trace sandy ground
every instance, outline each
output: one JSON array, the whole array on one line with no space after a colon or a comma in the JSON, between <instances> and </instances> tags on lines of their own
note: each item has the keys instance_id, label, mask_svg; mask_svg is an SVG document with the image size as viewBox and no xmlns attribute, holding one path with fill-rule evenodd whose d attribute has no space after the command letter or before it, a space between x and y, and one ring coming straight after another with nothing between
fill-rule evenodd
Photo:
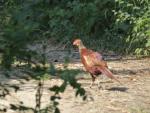
<instances>
[{"instance_id":1,"label":"sandy ground","mask_svg":"<svg viewBox=\"0 0 150 113\"><path fill-rule=\"evenodd\" d=\"M104 89L98 89L97 84L97 83L91 88L89 87L91 80L90 75L87 74L81 75L82 79L78 79L78 82L81 83L83 88L85 88L87 96L87 100L83 101L81 97L80 96L76 97L75 96L75 91L72 87L68 86L65 92L61 94L60 93L61 98L59 101L59 106L58 106L61 112L62 113L150 113L150 61L149 57L144 59L138 60L133 60L135 59L129 60L109 61L108 64L111 69L116 77L124 84L122 85L121 85L115 81L111 81L110 79L106 78L101 79L101 85ZM8 96L7 95L5 99L0 98L0 108L4 107L4 106L9 108L9 104L12 103L17 103L18 101L22 101L24 106L33 107L34 109L35 105L35 98L37 83L35 80L25 81L21 79L7 79L2 76L0 80L2 84L12 84L19 85L21 89L15 93L12 89L11 95L13 96ZM63 82L59 79L54 79L50 80L46 80L44 85L44 89L42 99L42 107L44 107L49 104L50 96L54 94L48 90L48 88L54 85L59 85ZM69 68L74 69L83 69L83 67L81 63L77 62L78 63L73 63L69 64ZM57 63L55 67L60 68L61 64ZM15 112L9 109L7 112L10 113L15 113L16 111ZM24 82L23 84L20 82Z\"/></svg>"}]
</instances>

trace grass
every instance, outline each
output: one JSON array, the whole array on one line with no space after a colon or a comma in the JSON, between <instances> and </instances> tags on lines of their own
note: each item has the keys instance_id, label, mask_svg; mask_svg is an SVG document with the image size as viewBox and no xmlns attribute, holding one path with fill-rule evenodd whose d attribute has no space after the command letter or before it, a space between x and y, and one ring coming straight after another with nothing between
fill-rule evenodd
<instances>
[{"instance_id":1,"label":"grass","mask_svg":"<svg viewBox=\"0 0 150 113\"><path fill-rule=\"evenodd\" d=\"M150 110L140 107L136 107L138 108L132 108L130 111L130 113L149 113L150 111Z\"/></svg>"}]
</instances>

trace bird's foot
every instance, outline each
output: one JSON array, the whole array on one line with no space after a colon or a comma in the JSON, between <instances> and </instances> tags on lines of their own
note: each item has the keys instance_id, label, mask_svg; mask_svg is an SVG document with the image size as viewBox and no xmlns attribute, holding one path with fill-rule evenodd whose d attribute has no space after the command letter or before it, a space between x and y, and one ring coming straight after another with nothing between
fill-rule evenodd
<instances>
[{"instance_id":1,"label":"bird's foot","mask_svg":"<svg viewBox=\"0 0 150 113\"><path fill-rule=\"evenodd\" d=\"M104 89L102 85L98 85L98 89L100 90L104 90Z\"/></svg>"},{"instance_id":2,"label":"bird's foot","mask_svg":"<svg viewBox=\"0 0 150 113\"><path fill-rule=\"evenodd\" d=\"M90 85L90 87L91 89L93 85L93 81Z\"/></svg>"},{"instance_id":3,"label":"bird's foot","mask_svg":"<svg viewBox=\"0 0 150 113\"><path fill-rule=\"evenodd\" d=\"M94 85L90 85L90 89L92 89L92 86Z\"/></svg>"}]
</instances>

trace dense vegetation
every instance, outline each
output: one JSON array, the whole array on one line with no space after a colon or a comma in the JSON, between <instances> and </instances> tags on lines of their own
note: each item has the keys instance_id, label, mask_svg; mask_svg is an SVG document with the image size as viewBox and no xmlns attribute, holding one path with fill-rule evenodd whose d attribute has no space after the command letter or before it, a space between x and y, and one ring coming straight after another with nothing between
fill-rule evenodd
<instances>
[{"instance_id":1,"label":"dense vegetation","mask_svg":"<svg viewBox=\"0 0 150 113\"><path fill-rule=\"evenodd\" d=\"M28 62L28 68L32 70L35 75L45 75L45 73L49 73L49 69L45 68L46 59L44 51L46 47L45 42L48 40L55 40L56 43L66 44L66 47L71 47L72 40L77 37L81 38L85 43L87 45L93 49L104 51L113 51L120 54L129 54L146 55L150 55L150 0L85 0L1 0L0 3L0 52L2 56L1 64L7 69L11 69L12 64L17 61L24 62ZM37 53L36 51L30 50L27 46L35 42L42 42L43 53ZM78 89L77 95L81 90L81 96L85 93L83 89L75 82L74 84L74 78L71 78L72 82L69 82L72 86ZM31 64L37 64L31 59L37 60L43 65L42 69L37 65L36 69L32 69ZM67 80L64 76L64 84L61 85L63 89L65 89ZM55 87L52 91L60 91L61 87ZM55 72L54 68L51 64L50 68L52 68L51 72ZM68 70L65 75L69 74Z\"/></svg>"},{"instance_id":2,"label":"dense vegetation","mask_svg":"<svg viewBox=\"0 0 150 113\"><path fill-rule=\"evenodd\" d=\"M72 40L76 37L82 38L86 44L94 49L101 50L105 50L114 51L120 53L133 53L140 54L149 55L150 51L150 0L126 0L128 1L120 0L92 0L94 1L86 0L72 0L68 1L64 0L25 0L27 1L19 0L3 0L0 4L0 15L1 13L0 21L0 36L1 38L0 43L1 47L1 51L3 50L5 55L4 55L8 62L12 60L7 56L18 56L17 54L24 56L23 51L25 51L26 45L36 40L47 39L53 39L57 41L65 44L67 43L67 46L71 46Z\"/></svg>"}]
</instances>

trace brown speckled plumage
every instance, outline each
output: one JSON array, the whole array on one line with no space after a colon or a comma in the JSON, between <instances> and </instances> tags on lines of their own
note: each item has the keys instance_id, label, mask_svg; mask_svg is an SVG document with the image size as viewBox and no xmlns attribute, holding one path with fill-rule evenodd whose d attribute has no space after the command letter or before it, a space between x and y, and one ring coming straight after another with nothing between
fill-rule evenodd
<instances>
[{"instance_id":1,"label":"brown speckled plumage","mask_svg":"<svg viewBox=\"0 0 150 113\"><path fill-rule=\"evenodd\" d=\"M76 39L73 43L73 45L74 45L78 46L80 54L81 61L83 64L86 70L86 71L90 73L92 77L92 81L94 82L97 76L101 74L103 74L107 76L112 79L114 79L119 82L113 75L111 71L108 68L106 61L103 60L102 55L97 52L95 52L86 48L83 44L81 40L80 39Z\"/></svg>"}]
</instances>

